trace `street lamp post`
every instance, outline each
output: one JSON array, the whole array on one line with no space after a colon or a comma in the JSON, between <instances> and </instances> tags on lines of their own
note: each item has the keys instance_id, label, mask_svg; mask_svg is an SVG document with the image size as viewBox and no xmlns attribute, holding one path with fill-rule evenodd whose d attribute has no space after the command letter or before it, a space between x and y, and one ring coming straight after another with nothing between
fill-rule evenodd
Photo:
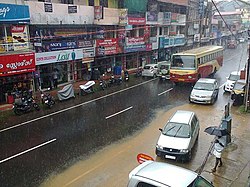
<instances>
[{"instance_id":1,"label":"street lamp post","mask_svg":"<svg viewBox=\"0 0 250 187\"><path fill-rule=\"evenodd\" d=\"M249 106L249 86L250 80L249 82L250 76L249 77L250 69L250 29L248 29L248 53L249 53L246 69L246 81L245 96L244 100L245 102L245 111L247 111L249 107L248 104Z\"/></svg>"}]
</instances>

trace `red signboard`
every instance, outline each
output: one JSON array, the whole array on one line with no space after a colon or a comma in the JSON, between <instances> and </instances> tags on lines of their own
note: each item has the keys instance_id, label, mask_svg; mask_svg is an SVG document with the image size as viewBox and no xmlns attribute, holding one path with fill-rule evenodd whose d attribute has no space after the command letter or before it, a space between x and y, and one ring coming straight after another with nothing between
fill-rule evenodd
<instances>
[{"instance_id":1,"label":"red signboard","mask_svg":"<svg viewBox=\"0 0 250 187\"><path fill-rule=\"evenodd\" d=\"M146 19L144 18L128 17L128 18L128 24L131 25L145 25L146 23Z\"/></svg>"},{"instance_id":2,"label":"red signboard","mask_svg":"<svg viewBox=\"0 0 250 187\"><path fill-rule=\"evenodd\" d=\"M154 161L154 160L151 156L141 153L137 155L137 160L140 164L144 162L149 160Z\"/></svg>"},{"instance_id":3,"label":"red signboard","mask_svg":"<svg viewBox=\"0 0 250 187\"><path fill-rule=\"evenodd\" d=\"M35 71L35 54L33 53L25 53L23 54L19 54L5 55L1 55L0 58L0 76L6 76L11 75L24 73L31 72Z\"/></svg>"},{"instance_id":4,"label":"red signboard","mask_svg":"<svg viewBox=\"0 0 250 187\"><path fill-rule=\"evenodd\" d=\"M97 40L96 39L96 43L97 51L96 49L97 55L108 55L117 54L118 52L118 39L116 38L111 38L113 39Z\"/></svg>"}]
</instances>

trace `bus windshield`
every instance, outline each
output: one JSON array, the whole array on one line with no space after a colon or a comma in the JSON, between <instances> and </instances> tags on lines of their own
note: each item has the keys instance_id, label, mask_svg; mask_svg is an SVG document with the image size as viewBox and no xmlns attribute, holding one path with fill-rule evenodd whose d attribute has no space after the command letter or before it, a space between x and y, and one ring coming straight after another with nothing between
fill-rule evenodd
<instances>
[{"instance_id":1,"label":"bus windshield","mask_svg":"<svg viewBox=\"0 0 250 187\"><path fill-rule=\"evenodd\" d=\"M195 56L178 55L174 55L172 61L171 68L176 69L196 69L195 60Z\"/></svg>"}]
</instances>

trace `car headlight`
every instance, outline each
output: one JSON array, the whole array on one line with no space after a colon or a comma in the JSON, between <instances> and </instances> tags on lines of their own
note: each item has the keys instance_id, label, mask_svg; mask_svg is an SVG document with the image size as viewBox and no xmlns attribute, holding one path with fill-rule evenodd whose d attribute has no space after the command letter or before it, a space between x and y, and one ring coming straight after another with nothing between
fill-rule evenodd
<instances>
[{"instance_id":1,"label":"car headlight","mask_svg":"<svg viewBox=\"0 0 250 187\"><path fill-rule=\"evenodd\" d=\"M163 146L157 144L156 147L159 149L163 149Z\"/></svg>"},{"instance_id":2,"label":"car headlight","mask_svg":"<svg viewBox=\"0 0 250 187\"><path fill-rule=\"evenodd\" d=\"M183 153L188 153L190 151L187 149L181 149L180 152Z\"/></svg>"}]
</instances>

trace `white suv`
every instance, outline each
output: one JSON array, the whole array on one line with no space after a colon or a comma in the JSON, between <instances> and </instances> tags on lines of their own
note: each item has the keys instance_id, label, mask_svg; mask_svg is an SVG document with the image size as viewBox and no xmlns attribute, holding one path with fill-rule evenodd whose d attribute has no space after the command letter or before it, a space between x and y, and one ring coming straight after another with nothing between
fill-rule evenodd
<instances>
[{"instance_id":1,"label":"white suv","mask_svg":"<svg viewBox=\"0 0 250 187\"><path fill-rule=\"evenodd\" d=\"M153 77L155 78L157 76L158 64L148 64L146 65L145 65L142 72L142 76L144 77L148 76L146 77Z\"/></svg>"},{"instance_id":2,"label":"white suv","mask_svg":"<svg viewBox=\"0 0 250 187\"><path fill-rule=\"evenodd\" d=\"M173 165L165 163L159 162L149 161L147 161L138 166L129 173L129 180L128 187L144 187L142 186L149 187L165 187L169 186L178 187L213 187L212 183L208 181L200 175L190 170Z\"/></svg>"}]
</instances>

